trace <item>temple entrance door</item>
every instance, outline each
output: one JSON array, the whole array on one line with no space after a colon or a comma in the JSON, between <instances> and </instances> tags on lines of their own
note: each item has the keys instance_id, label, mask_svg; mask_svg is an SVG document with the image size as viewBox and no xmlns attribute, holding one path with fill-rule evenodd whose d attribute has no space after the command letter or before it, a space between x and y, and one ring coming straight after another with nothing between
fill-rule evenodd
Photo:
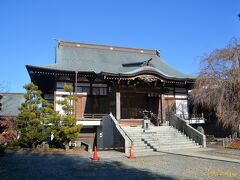
<instances>
[{"instance_id":1,"label":"temple entrance door","mask_svg":"<svg viewBox=\"0 0 240 180\"><path fill-rule=\"evenodd\" d=\"M157 96L152 96L148 95L148 100L147 98L148 102L147 110L151 111L154 115L157 115L158 114L159 104L159 97Z\"/></svg>"},{"instance_id":2,"label":"temple entrance door","mask_svg":"<svg viewBox=\"0 0 240 180\"><path fill-rule=\"evenodd\" d=\"M145 93L121 93L121 118L124 119L134 118L135 119L141 119L143 118L143 114L142 112L146 109L148 109L148 103L147 94Z\"/></svg>"},{"instance_id":3,"label":"temple entrance door","mask_svg":"<svg viewBox=\"0 0 240 180\"><path fill-rule=\"evenodd\" d=\"M75 115L77 119L82 119L84 117L85 109L86 105L87 95L78 95L80 94L76 95L77 99L75 102L75 109L74 107L75 111Z\"/></svg>"},{"instance_id":4,"label":"temple entrance door","mask_svg":"<svg viewBox=\"0 0 240 180\"><path fill-rule=\"evenodd\" d=\"M168 122L171 114L175 114L176 112L176 102L175 98L166 98L165 101L165 109L166 115L166 119Z\"/></svg>"}]
</instances>

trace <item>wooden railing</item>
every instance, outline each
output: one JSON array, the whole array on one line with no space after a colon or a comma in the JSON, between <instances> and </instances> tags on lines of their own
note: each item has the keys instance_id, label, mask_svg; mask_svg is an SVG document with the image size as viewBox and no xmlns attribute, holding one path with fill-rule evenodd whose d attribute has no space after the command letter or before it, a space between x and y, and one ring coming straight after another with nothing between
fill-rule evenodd
<instances>
[{"instance_id":1,"label":"wooden railing","mask_svg":"<svg viewBox=\"0 0 240 180\"><path fill-rule=\"evenodd\" d=\"M91 119L101 119L105 116L109 114L84 114L84 118Z\"/></svg>"}]
</instances>

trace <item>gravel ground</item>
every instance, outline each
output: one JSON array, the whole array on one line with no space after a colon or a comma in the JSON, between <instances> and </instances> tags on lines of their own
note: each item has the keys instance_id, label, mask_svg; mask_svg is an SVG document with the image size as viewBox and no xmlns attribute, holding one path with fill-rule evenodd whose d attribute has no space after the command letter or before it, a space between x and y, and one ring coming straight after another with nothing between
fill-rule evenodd
<instances>
[{"instance_id":1,"label":"gravel ground","mask_svg":"<svg viewBox=\"0 0 240 180\"><path fill-rule=\"evenodd\" d=\"M85 156L56 154L16 153L6 153L5 156L0 157L0 179L240 179L240 163L234 163L224 162L213 160L208 160L199 158L187 157L179 155L163 155L147 157L141 157L134 159L128 159L124 157L116 158L112 160L92 161Z\"/></svg>"},{"instance_id":2,"label":"gravel ground","mask_svg":"<svg viewBox=\"0 0 240 180\"><path fill-rule=\"evenodd\" d=\"M201 153L209 155L217 156L222 157L231 158L235 159L240 160L240 151L239 149L235 149L225 148L221 145L223 144L210 144L209 143L208 148L212 149L209 151L205 151L201 152Z\"/></svg>"}]
</instances>

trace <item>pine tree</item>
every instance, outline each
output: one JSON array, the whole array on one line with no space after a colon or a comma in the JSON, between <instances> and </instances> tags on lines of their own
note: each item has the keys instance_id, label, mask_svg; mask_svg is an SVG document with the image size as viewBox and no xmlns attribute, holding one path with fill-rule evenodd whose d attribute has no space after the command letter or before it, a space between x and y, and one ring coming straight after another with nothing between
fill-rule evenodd
<instances>
[{"instance_id":1,"label":"pine tree","mask_svg":"<svg viewBox=\"0 0 240 180\"><path fill-rule=\"evenodd\" d=\"M65 149L69 149L69 142L72 141L76 140L80 133L81 125L76 125L77 121L77 120L74 116L74 110L73 105L75 101L77 101L76 97L73 94L73 90L72 86L64 85L64 89L67 93L67 95L63 97L65 98L56 102L61 106L64 113L63 115L56 115L49 117L49 123L52 124L49 128L49 131L54 135L54 139L55 143L57 143L61 145L64 145Z\"/></svg>"},{"instance_id":2,"label":"pine tree","mask_svg":"<svg viewBox=\"0 0 240 180\"><path fill-rule=\"evenodd\" d=\"M54 113L53 110L52 106L45 100L41 97L41 91L37 89L39 88L37 86L32 83L27 84L23 87L26 89L26 93L24 95L25 101L21 106L19 109L20 113L18 117L18 130L20 134L19 143L21 146L26 147L36 147L36 145L40 144L42 141L46 139L47 135L46 127L45 127L48 122L48 116Z\"/></svg>"}]
</instances>

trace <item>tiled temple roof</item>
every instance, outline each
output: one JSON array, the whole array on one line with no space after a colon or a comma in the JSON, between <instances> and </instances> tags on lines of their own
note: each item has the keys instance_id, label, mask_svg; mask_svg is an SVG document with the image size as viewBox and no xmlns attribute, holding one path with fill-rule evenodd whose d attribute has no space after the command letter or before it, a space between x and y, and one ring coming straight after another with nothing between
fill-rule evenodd
<instances>
[{"instance_id":1,"label":"tiled temple roof","mask_svg":"<svg viewBox=\"0 0 240 180\"><path fill-rule=\"evenodd\" d=\"M94 72L97 74L103 73L104 74L116 74L125 76L129 76L134 74L138 74L142 72L148 72L160 75L168 79L194 79L194 76L185 74L171 67L164 62L161 58L158 50L152 50L132 48L112 46L100 45L81 43L70 42L64 41L60 41L56 49L56 60L55 64L48 65L44 66L33 66L27 65L27 68L31 68L31 67L62 71L87 72Z\"/></svg>"},{"instance_id":2,"label":"tiled temple roof","mask_svg":"<svg viewBox=\"0 0 240 180\"><path fill-rule=\"evenodd\" d=\"M19 110L18 109L25 100L23 93L0 93L0 101L1 105L0 116L6 117L13 116L18 116L19 112Z\"/></svg>"}]
</instances>

